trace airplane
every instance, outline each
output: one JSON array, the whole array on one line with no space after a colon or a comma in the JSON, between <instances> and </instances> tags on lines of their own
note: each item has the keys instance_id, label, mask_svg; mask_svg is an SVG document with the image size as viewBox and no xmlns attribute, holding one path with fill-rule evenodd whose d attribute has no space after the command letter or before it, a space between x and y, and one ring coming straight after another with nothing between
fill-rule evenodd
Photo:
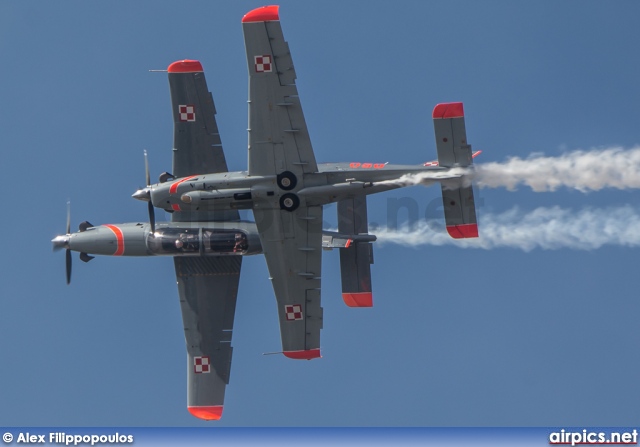
<instances>
[{"instance_id":1,"label":"airplane","mask_svg":"<svg viewBox=\"0 0 640 447\"><path fill-rule=\"evenodd\" d=\"M438 160L411 166L364 162L317 163L310 139L295 81L296 75L289 47L283 36L277 4L251 10L242 19L249 76L248 170L229 173L215 117L216 110L199 60L178 60L167 67L174 125L172 173L162 172L157 183L151 184L145 151L146 186L133 194L133 198L148 202L149 222L95 225L82 221L77 232L71 233L68 211L66 233L51 240L55 250L66 249L66 284L71 280L71 251L80 252L80 259L88 263L95 255L118 256L173 256L187 348L187 409L195 418L217 421L222 416L226 386L229 382L232 354L231 342L238 287L243 256L264 254L275 294L283 355L291 359L311 359L320 358L320 333L324 322L321 304L321 259L323 249L339 249L343 301L350 307L373 307L371 272L374 236L368 230L366 195L407 186L397 179L413 174L425 174L441 184L446 228L451 238L478 238L478 229L473 190L458 168L472 169L474 155L467 142L462 102L437 104L432 112ZM322 228L324 204L337 203L338 231L326 231ZM171 222L155 222L155 208L171 213ZM240 220L239 210L252 210L255 222Z\"/></svg>"}]
</instances>

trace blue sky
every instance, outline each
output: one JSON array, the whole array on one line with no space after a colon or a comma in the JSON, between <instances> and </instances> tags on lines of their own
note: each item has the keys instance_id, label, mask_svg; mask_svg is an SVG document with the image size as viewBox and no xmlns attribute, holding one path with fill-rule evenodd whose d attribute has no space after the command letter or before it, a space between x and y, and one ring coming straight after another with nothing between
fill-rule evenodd
<instances>
[{"instance_id":1,"label":"blue sky","mask_svg":"<svg viewBox=\"0 0 640 447\"><path fill-rule=\"evenodd\" d=\"M0 55L5 70L0 88L5 211L1 226L6 238L0 287L0 418L4 425L43 426L207 426L186 412L185 349L173 265L167 258L123 259L100 257L85 265L75 257L72 285L64 285L64 254L51 252L50 238L64 231L67 199L72 201L72 228L85 219L97 224L148 220L145 205L129 197L144 181L143 149L148 149L153 176L171 167L172 124L166 74L149 72L186 57L202 61L216 105L218 122L230 170L246 170L247 72L240 18L260 3L248 1L67 2L0 2ZM244 261L235 322L232 374L220 426L416 426L637 425L639 347L638 248L612 245L595 250L466 249L454 246L405 247L389 244L375 247L374 309L349 309L341 301L338 252L324 252L322 359L305 363L261 354L281 348L275 303L264 260L260 255ZM638 4L630 1L452 2L281 2L280 17L295 62L300 93L317 160L419 163L435 158L431 111L438 102L464 101L469 142L483 153L478 163L541 152L553 156L576 149L638 145L640 116ZM575 211L639 205L638 190L605 190L586 194L562 188L552 193L535 193L523 186L516 191L485 189L478 191L481 235L482 215L555 206ZM416 187L374 196L369 202L370 222L386 224L389 201L407 197L419 203L421 216L433 200L440 201L439 188ZM335 207L326 207L327 225L335 224Z\"/></svg>"}]
</instances>

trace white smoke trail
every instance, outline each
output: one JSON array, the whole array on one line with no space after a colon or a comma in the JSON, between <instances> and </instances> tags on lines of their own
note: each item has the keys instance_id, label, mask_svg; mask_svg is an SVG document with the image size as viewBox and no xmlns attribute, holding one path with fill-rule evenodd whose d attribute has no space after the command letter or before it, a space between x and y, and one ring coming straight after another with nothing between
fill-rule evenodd
<instances>
[{"instance_id":1,"label":"white smoke trail","mask_svg":"<svg viewBox=\"0 0 640 447\"><path fill-rule=\"evenodd\" d=\"M411 229L405 228L396 230L384 228L371 229L372 234L377 235L379 244L391 243L414 247L422 245L453 245L463 248L476 248L489 249L505 247L530 251L536 248L548 250L567 248L582 250L592 250L607 245L640 247L640 215L629 205L615 208L601 209L584 209L579 211L557 208L538 208L526 214L516 208L500 214L482 214L479 225L480 238L459 240L451 238L437 222L422 222Z\"/></svg>"},{"instance_id":2,"label":"white smoke trail","mask_svg":"<svg viewBox=\"0 0 640 447\"><path fill-rule=\"evenodd\" d=\"M561 187L573 188L583 192L600 190L606 188L629 189L640 188L640 146L629 149L615 147L585 151L577 150L554 157L534 154L524 159L513 157L502 163L492 162L477 165L474 177L478 186L491 188L502 187L513 190L522 183L537 192L554 191Z\"/></svg>"},{"instance_id":3,"label":"white smoke trail","mask_svg":"<svg viewBox=\"0 0 640 447\"><path fill-rule=\"evenodd\" d=\"M446 179L453 179L448 182L452 188L458 187L461 180L463 184L473 183L482 188L493 188L504 187L511 191L522 185L526 185L536 192L545 192L554 191L561 187L573 188L583 192L596 191L606 188L629 189L640 189L640 145L630 149L615 147L585 151L579 150L573 151L554 157L537 154L532 154L526 158L513 157L504 162L493 162L476 164L474 169L454 168L445 172L427 172L405 175L397 179L378 183L405 186L421 184L426 185ZM448 183L444 180L443 185Z\"/></svg>"},{"instance_id":4,"label":"white smoke trail","mask_svg":"<svg viewBox=\"0 0 640 447\"><path fill-rule=\"evenodd\" d=\"M443 183L447 180L452 180L455 184L460 179L465 176L471 175L473 171L465 168L453 168L446 171L428 171L415 174L406 174L397 179L375 182L376 185L385 185L414 186L420 184L426 186L428 186L438 181L442 181Z\"/></svg>"}]
</instances>

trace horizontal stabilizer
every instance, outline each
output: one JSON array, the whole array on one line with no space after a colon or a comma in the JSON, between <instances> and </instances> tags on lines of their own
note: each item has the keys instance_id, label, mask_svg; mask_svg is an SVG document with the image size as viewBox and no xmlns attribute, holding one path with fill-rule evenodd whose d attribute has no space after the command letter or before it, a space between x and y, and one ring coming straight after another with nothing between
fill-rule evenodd
<instances>
[{"instance_id":1,"label":"horizontal stabilizer","mask_svg":"<svg viewBox=\"0 0 640 447\"><path fill-rule=\"evenodd\" d=\"M338 226L340 234L348 234L355 235L349 244L340 249L340 261L342 284L342 296L346 305L350 307L373 307L372 294L371 271L370 266L373 262L373 247L370 241L376 238L368 235L368 224L366 200L366 196L357 196L351 199L346 199L338 202Z\"/></svg>"}]
</instances>

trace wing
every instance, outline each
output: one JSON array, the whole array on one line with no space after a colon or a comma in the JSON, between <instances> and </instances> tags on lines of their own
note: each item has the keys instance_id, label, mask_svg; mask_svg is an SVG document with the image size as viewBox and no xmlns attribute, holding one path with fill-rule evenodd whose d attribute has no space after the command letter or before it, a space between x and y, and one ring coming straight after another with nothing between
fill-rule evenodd
<instances>
[{"instance_id":1,"label":"wing","mask_svg":"<svg viewBox=\"0 0 640 447\"><path fill-rule=\"evenodd\" d=\"M296 75L288 45L284 39L279 19L277 5L255 9L243 17L243 27L250 79L249 86L249 163L248 167L250 175L263 175L278 174L286 170L293 172L298 177L303 173L317 172L317 166L295 83Z\"/></svg>"},{"instance_id":2,"label":"wing","mask_svg":"<svg viewBox=\"0 0 640 447\"><path fill-rule=\"evenodd\" d=\"M254 9L242 18L249 73L249 175L277 176L278 187L267 191L254 189L254 214L276 297L284 355L291 358L308 359L320 357L320 331L322 327L322 314L320 290L321 279L322 207L310 207L296 193L304 187L304 174L318 171L295 83L296 76L288 46L284 39L280 25L277 5Z\"/></svg>"},{"instance_id":3,"label":"wing","mask_svg":"<svg viewBox=\"0 0 640 447\"><path fill-rule=\"evenodd\" d=\"M224 172L228 170L215 117L216 112L212 96L208 90L204 73L200 62L192 60L185 60L172 63L168 68L168 73L174 122L173 175L177 178L200 174ZM175 212L172 216L172 221L207 221L240 220L237 210L221 210L210 212Z\"/></svg>"},{"instance_id":4,"label":"wing","mask_svg":"<svg viewBox=\"0 0 640 447\"><path fill-rule=\"evenodd\" d=\"M175 257L174 261L187 347L188 395L188 410L196 417L209 420L221 418L226 385L229 381L232 354L231 339L242 258L238 256L222 257ZM179 177L207 173L224 172L228 171L215 118L215 107L211 94L208 90L201 64L197 61L184 60L171 64L168 69L174 124L173 175ZM203 212L189 212L175 211L172 215L172 221L185 222L197 222L239 220L237 209Z\"/></svg>"},{"instance_id":5,"label":"wing","mask_svg":"<svg viewBox=\"0 0 640 447\"><path fill-rule=\"evenodd\" d=\"M312 359L320 356L320 331L322 327L323 316L320 291L321 275L322 207L301 207L292 212L278 209L255 209L254 212L277 303L283 352L287 357L298 359Z\"/></svg>"},{"instance_id":6,"label":"wing","mask_svg":"<svg viewBox=\"0 0 640 447\"><path fill-rule=\"evenodd\" d=\"M232 353L231 341L242 256L228 256L226 257L174 257L187 349L188 391L188 409L194 416L204 419L220 419L223 408L225 388L229 381Z\"/></svg>"}]
</instances>

